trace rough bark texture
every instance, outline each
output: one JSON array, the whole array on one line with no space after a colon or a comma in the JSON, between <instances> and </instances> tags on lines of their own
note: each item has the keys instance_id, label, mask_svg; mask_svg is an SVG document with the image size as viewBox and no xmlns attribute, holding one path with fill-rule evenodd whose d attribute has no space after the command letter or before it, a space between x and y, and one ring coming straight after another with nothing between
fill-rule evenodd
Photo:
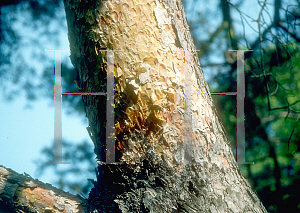
<instances>
[{"instance_id":1,"label":"rough bark texture","mask_svg":"<svg viewBox=\"0 0 300 213\"><path fill-rule=\"evenodd\" d=\"M190 34L181 0L102 0L92 1L64 0L67 18L72 62L79 72L81 89L85 92L106 92L106 54L100 50L115 49L115 55L115 125L117 158L125 164L117 165L105 165L105 124L106 96L83 96L87 116L89 120L88 130L95 145L95 152L99 160L96 183L89 196L89 211L110 212L267 212L240 172L232 153L228 139L214 109L213 103L196 54L194 45ZM189 89L193 94L188 97L184 95ZM190 55L184 50L192 50Z\"/></svg>"},{"instance_id":2,"label":"rough bark texture","mask_svg":"<svg viewBox=\"0 0 300 213\"><path fill-rule=\"evenodd\" d=\"M0 166L0 212L3 213L5 212L10 213L14 212L39 213L53 213L51 212L64 213L68 212L71 213L84 213L84 200L71 194L58 189L54 187L49 184L45 184L41 182L36 179L35 180L28 175L21 175L10 169Z\"/></svg>"}]
</instances>

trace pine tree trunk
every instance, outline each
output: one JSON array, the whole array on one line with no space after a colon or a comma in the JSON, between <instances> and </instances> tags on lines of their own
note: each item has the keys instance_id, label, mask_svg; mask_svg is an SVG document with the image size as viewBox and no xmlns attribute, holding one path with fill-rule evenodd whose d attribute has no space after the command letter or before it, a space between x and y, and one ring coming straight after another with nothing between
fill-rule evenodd
<instances>
[{"instance_id":1,"label":"pine tree trunk","mask_svg":"<svg viewBox=\"0 0 300 213\"><path fill-rule=\"evenodd\" d=\"M89 132L94 144L98 160L97 181L89 196L88 211L109 212L250 212L267 212L235 163L228 139L215 111L208 87L203 75L189 30L181 0L96 0L86 1L64 0L67 19L72 62L80 75L80 86L84 92L99 92L106 93L107 87L108 60L110 60L107 50L114 50L115 92L115 112L116 160L124 164L106 164L106 154L111 155L115 151L110 149L106 152L106 96L92 95L83 96L86 114L89 120Z\"/></svg>"}]
</instances>

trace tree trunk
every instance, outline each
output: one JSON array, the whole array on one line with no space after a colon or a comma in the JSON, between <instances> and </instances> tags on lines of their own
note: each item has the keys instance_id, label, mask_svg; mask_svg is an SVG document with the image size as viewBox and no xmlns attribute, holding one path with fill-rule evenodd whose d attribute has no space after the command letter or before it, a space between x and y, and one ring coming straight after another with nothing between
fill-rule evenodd
<instances>
[{"instance_id":1,"label":"tree trunk","mask_svg":"<svg viewBox=\"0 0 300 213\"><path fill-rule=\"evenodd\" d=\"M99 162L96 185L89 194L89 211L108 212L267 212L242 175L234 159L228 139L214 109L213 103L198 60L188 27L181 0L111 0L87 2L64 0L69 33L72 62L79 72L81 88L86 92L106 92L106 76L108 72L108 53L102 50L114 50L115 92L115 117L116 155L121 164L105 164L106 154L111 155L115 150L106 149L105 117L106 97L93 95L83 96L87 116L89 120L89 130Z\"/></svg>"},{"instance_id":2,"label":"tree trunk","mask_svg":"<svg viewBox=\"0 0 300 213\"><path fill-rule=\"evenodd\" d=\"M84 95L83 100L89 123L88 130L93 141L98 162L96 186L90 192L86 208L88 212L245 212L267 212L241 173L234 159L227 136L214 108L212 100L198 60L188 27L181 0L94 0L86 1L64 0L68 26L72 63L79 72L80 86L84 92L100 92L109 94L106 83L108 70L110 66L107 61L114 61L115 81L114 98L116 151L106 148L106 96L92 95ZM13 181L8 182L9 172L1 167L0 195L3 200ZM116 154L116 160L123 164L106 163L106 153L110 157ZM23 182L26 186L37 189L37 185L32 182ZM114 59L109 54L105 50L114 50Z\"/></svg>"}]
</instances>

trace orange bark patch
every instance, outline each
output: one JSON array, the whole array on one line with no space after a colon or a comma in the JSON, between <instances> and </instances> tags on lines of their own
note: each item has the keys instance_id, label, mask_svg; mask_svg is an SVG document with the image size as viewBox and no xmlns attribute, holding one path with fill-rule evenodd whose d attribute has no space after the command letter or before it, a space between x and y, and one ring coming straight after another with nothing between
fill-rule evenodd
<instances>
[{"instance_id":1,"label":"orange bark patch","mask_svg":"<svg viewBox=\"0 0 300 213\"><path fill-rule=\"evenodd\" d=\"M229 166L228 162L226 158L222 156L219 156L222 161L227 168L229 168Z\"/></svg>"},{"instance_id":2,"label":"orange bark patch","mask_svg":"<svg viewBox=\"0 0 300 213\"><path fill-rule=\"evenodd\" d=\"M33 203L35 199L36 200L41 203L45 204L47 206L53 206L55 202L54 193L52 194L49 193L49 191L39 187L37 187L33 189L33 190L29 188L25 188L23 191L23 193L28 199L30 203Z\"/></svg>"}]
</instances>

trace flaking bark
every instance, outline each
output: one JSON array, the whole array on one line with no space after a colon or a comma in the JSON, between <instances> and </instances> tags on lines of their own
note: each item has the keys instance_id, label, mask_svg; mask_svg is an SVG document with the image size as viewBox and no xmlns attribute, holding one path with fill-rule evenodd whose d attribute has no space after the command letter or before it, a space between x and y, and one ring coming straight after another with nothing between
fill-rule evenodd
<instances>
[{"instance_id":1,"label":"flaking bark","mask_svg":"<svg viewBox=\"0 0 300 213\"><path fill-rule=\"evenodd\" d=\"M226 133L215 111L208 87L203 75L189 30L181 0L98 0L90 1L64 0L67 19L72 63L79 72L81 89L85 92L106 92L106 54L103 50L115 50L115 116L116 152L117 160L124 163L119 165L108 165L104 163L106 152L105 118L106 96L82 96L89 123L88 130L93 141L99 164L97 171L97 181L89 196L89 211L108 212L267 212L249 184L242 175L235 161ZM187 86L193 95L189 97L185 96ZM188 54L182 50L191 50L191 54ZM185 81L188 75L189 84Z\"/></svg>"}]
</instances>

